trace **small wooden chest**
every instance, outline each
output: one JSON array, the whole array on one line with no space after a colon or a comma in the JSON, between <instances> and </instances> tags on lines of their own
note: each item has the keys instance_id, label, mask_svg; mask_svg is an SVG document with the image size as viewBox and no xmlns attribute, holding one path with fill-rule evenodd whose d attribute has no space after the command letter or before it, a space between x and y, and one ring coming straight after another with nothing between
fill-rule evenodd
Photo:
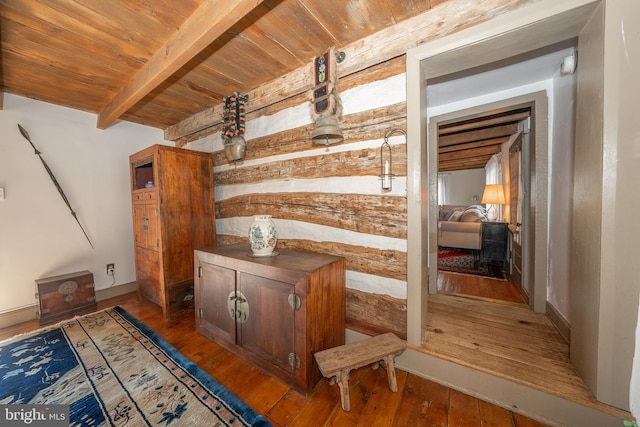
<instances>
[{"instance_id":1,"label":"small wooden chest","mask_svg":"<svg viewBox=\"0 0 640 427\"><path fill-rule=\"evenodd\" d=\"M89 271L81 271L73 273L46 278L36 280L40 310L39 322L42 325L73 317L75 315L86 314L97 310L97 306L95 294L93 274Z\"/></svg>"}]
</instances>

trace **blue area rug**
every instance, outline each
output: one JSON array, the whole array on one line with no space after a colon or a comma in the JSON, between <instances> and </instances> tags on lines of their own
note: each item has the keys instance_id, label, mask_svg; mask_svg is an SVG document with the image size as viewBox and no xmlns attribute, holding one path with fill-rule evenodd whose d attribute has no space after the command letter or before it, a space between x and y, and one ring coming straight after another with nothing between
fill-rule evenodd
<instances>
[{"instance_id":1,"label":"blue area rug","mask_svg":"<svg viewBox=\"0 0 640 427\"><path fill-rule=\"evenodd\" d=\"M15 337L0 344L0 404L69 404L70 426L271 426L266 420L145 325L120 307L114 307L52 326L30 334Z\"/></svg>"}]
</instances>

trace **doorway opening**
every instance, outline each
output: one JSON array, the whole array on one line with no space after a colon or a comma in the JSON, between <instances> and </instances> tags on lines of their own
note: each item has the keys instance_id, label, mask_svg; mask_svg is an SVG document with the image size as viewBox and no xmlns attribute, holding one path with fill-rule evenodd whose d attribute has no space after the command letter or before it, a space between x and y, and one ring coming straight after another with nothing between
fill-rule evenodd
<instances>
[{"instance_id":1,"label":"doorway opening","mask_svg":"<svg viewBox=\"0 0 640 427\"><path fill-rule=\"evenodd\" d=\"M532 94L530 102L504 106L491 103L479 106L480 113L458 112L430 118L430 135L436 135L437 143L430 146L430 156L436 158L438 175L437 214L436 222L438 250L431 264L437 267L430 270L429 293L460 294L521 303L530 300L530 290L523 284L521 271L523 263L522 238L528 225L521 214L528 211L528 200L523 197L528 186L528 179L522 180L520 171L529 169L520 164L525 158L528 162L528 148L533 140L529 125L535 121L532 112L536 99ZM495 206L486 205L490 200L488 189L493 190L498 186L505 202ZM518 156L517 164L510 160L510 149L515 146L523 147L524 142L526 157ZM538 102L545 102L545 95L540 93Z\"/></svg>"},{"instance_id":2,"label":"doorway opening","mask_svg":"<svg viewBox=\"0 0 640 427\"><path fill-rule=\"evenodd\" d=\"M407 302L407 338L410 344L421 346L428 310L428 301L431 289L429 277L437 262L437 178L437 161L432 150L436 136L429 134L427 90L430 81L457 73L471 74L488 65L509 60L518 60L518 56L540 51L576 38L593 12L593 5L552 11L535 8L535 19L527 8L494 18L486 27L482 24L451 36L428 43L407 52L407 166L408 228L413 231L408 235ZM549 237L549 142L541 138L548 129L547 122L541 119L532 125L536 135L536 144L531 151L530 208L528 213L530 217L527 240L530 246L529 255L531 259L529 271L522 272L535 290L541 290L533 295L530 304L536 312L543 313L546 309ZM547 102L535 102L533 114L538 118L548 118ZM521 103L530 102L530 99L522 98ZM511 101L503 107L517 104ZM441 114L431 112L433 117Z\"/></svg>"}]
</instances>

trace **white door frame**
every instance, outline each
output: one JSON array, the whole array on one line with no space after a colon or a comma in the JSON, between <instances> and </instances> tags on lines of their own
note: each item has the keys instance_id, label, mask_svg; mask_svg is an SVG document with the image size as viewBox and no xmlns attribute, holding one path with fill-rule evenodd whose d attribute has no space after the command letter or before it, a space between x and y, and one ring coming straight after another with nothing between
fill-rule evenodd
<instances>
[{"instance_id":1,"label":"white door frame","mask_svg":"<svg viewBox=\"0 0 640 427\"><path fill-rule=\"evenodd\" d=\"M446 37L431 41L408 51L406 55L407 97L407 219L409 232L407 239L407 339L410 345L421 346L423 330L426 324L429 273L428 254L437 250L437 230L429 226L429 207L437 203L437 192L429 191L428 171L437 166L430 163L428 153L429 142L426 112L426 80L510 57L577 37L599 2L595 0L543 0L496 17L490 20ZM545 156L535 160L535 169L532 173L532 202L536 209L536 216L530 219L536 223L534 262L533 268L536 280L544 280L546 285L548 230L547 222L548 162L538 162L548 158L548 153L537 151L535 155ZM535 301L534 306L538 307L541 301Z\"/></svg>"}]
</instances>

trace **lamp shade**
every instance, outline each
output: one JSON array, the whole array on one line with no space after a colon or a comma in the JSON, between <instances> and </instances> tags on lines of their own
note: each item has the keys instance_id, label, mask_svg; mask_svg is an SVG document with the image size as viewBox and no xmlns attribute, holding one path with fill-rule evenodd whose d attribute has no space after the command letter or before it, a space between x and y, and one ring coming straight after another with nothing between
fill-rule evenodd
<instances>
[{"instance_id":1,"label":"lamp shade","mask_svg":"<svg viewBox=\"0 0 640 427\"><path fill-rule=\"evenodd\" d=\"M484 204L505 204L505 200L504 196L503 185L501 184L486 184L484 190L481 203Z\"/></svg>"}]
</instances>

